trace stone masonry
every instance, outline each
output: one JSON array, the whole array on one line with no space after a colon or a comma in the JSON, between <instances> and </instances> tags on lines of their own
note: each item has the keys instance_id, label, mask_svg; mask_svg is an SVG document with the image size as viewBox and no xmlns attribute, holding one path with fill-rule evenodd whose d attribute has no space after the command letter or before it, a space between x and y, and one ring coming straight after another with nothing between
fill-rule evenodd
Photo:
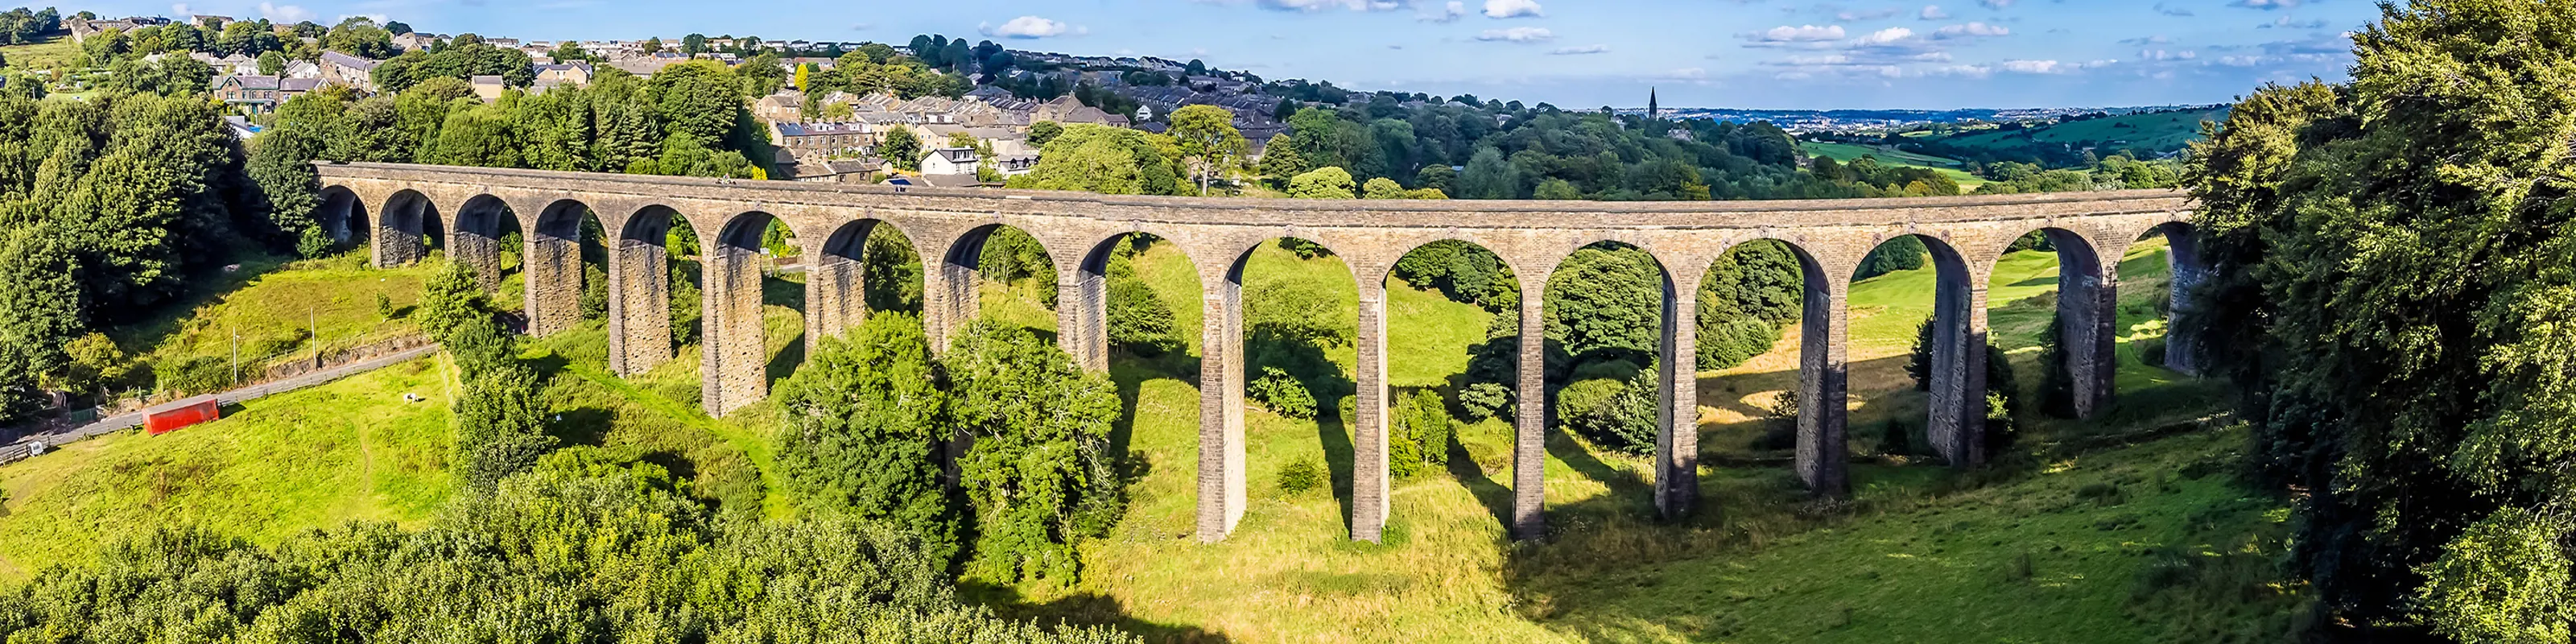
<instances>
[{"instance_id":1,"label":"stone masonry","mask_svg":"<svg viewBox=\"0 0 2576 644\"><path fill-rule=\"evenodd\" d=\"M1545 442L1543 290L1547 274L1576 249L1605 240L1637 246L1668 267L1654 495L1667 517L1691 513L1698 497L1696 374L1686 368L1695 355L1695 291L1706 268L1735 245L1768 238L1795 248L1806 276L1796 472L1816 495L1848 495L1848 277L1871 248L1898 236L1919 235L1932 247L1939 280L1930 435L1942 455L1963 468L1982 461L1986 282L2007 245L2029 231L2046 231L2064 257L2059 302L2082 412L2097 413L2111 400L2116 260L2142 235L2161 230L2175 240L2175 317L2189 312L2187 283L2201 274L2189 245L2188 198L2171 190L1826 201L1642 203L1430 201L1308 201L1115 196L1068 193L811 184L406 165L325 163L318 167L328 190L353 194L323 215L337 222L383 214L374 231L379 266L415 260L423 235L460 233L440 226L439 209L496 197L526 231L531 318L542 333L569 327L580 289L576 230L561 222L589 211L613 237L609 276L612 367L635 374L671 358L663 234L675 220L716 235L704 238L706 410L719 416L766 396L769 374L761 333L757 226L776 216L792 229L809 266L805 333L818 337L842 333L865 316L858 257L869 232L891 226L924 257L924 326L940 347L976 315L976 259L986 236L1003 225L1027 231L1044 245L1058 269L1060 341L1079 366L1106 367L1106 253L1129 233L1148 233L1168 240L1195 262L1203 289L1198 538L1220 541L1238 524L1246 507L1242 259L1259 244L1285 236L1313 240L1333 250L1352 270L1361 293L1351 528L1355 539L1376 540L1395 509L1386 477L1386 276L1398 257L1433 240L1459 240L1496 252L1523 280L1519 384L1509 529L1518 539L1542 537ZM2169 353L2187 356L2187 337Z\"/></svg>"}]
</instances>

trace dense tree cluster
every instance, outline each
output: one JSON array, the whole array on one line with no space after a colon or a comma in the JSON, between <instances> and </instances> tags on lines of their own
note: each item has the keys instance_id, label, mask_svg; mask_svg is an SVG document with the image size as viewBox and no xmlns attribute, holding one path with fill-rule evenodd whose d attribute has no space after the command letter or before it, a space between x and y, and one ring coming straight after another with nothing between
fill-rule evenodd
<instances>
[{"instance_id":1,"label":"dense tree cluster","mask_svg":"<svg viewBox=\"0 0 2576 644\"><path fill-rule=\"evenodd\" d=\"M71 363L64 349L89 328L133 320L178 295L188 272L225 263L235 250L286 239L268 218L243 174L243 155L211 104L197 99L111 93L86 101L44 101L0 96L0 339L0 420L26 412L36 386L64 375Z\"/></svg>"},{"instance_id":2,"label":"dense tree cluster","mask_svg":"<svg viewBox=\"0 0 2576 644\"><path fill-rule=\"evenodd\" d=\"M426 529L408 533L388 524L364 523L298 534L270 549L192 528L166 527L109 545L91 566L48 568L26 585L0 593L0 629L17 641L273 641L697 641L730 642L947 641L1101 644L1135 640L1103 629L1050 629L1002 619L958 600L941 564L913 536L876 524L833 517L787 521L719 521L659 465L617 463L591 447L550 454L534 470L505 479L489 494L464 497Z\"/></svg>"},{"instance_id":3,"label":"dense tree cluster","mask_svg":"<svg viewBox=\"0 0 2576 644\"><path fill-rule=\"evenodd\" d=\"M38 42L45 36L61 29L59 12L53 6L34 11L23 6L0 13L0 45L28 44Z\"/></svg>"},{"instance_id":4,"label":"dense tree cluster","mask_svg":"<svg viewBox=\"0 0 2576 644\"><path fill-rule=\"evenodd\" d=\"M468 80L477 75L500 76L507 87L524 88L534 83L534 68L530 56L519 49L497 47L472 34L463 34L429 49L413 49L384 61L372 72L372 80L381 91L398 93L430 78L450 78Z\"/></svg>"},{"instance_id":5,"label":"dense tree cluster","mask_svg":"<svg viewBox=\"0 0 2576 644\"><path fill-rule=\"evenodd\" d=\"M2238 384L2242 417L2256 426L2252 457L2264 479L2301 489L2293 565L2313 583L2326 621L2379 631L2425 630L2463 642L2561 642L2569 639L2576 598L2570 591L2570 544L2576 544L2576 477L2576 337L2576 218L2568 207L2576 160L2565 153L2576 129L2576 3L2489 0L2418 0L2384 6L2383 21L2354 35L2357 58L2350 85L2267 86L2246 99L2195 148L2188 183L2200 202L2201 254L2215 269L2203 289L2206 361Z\"/></svg>"},{"instance_id":6,"label":"dense tree cluster","mask_svg":"<svg viewBox=\"0 0 2576 644\"><path fill-rule=\"evenodd\" d=\"M818 510L883 521L920 533L931 556L943 563L960 558L980 578L1002 580L1027 578L1073 579L1080 573L1079 542L1104 535L1126 508L1121 483L1106 438L1121 404L1106 375L1082 372L1055 346L1018 327L978 323L965 330L948 353L933 359L918 320L906 314L881 312L846 339L827 340L781 390L787 417L778 432L779 462L789 480L822 504ZM938 477L953 467L959 490L943 487Z\"/></svg>"}]
</instances>

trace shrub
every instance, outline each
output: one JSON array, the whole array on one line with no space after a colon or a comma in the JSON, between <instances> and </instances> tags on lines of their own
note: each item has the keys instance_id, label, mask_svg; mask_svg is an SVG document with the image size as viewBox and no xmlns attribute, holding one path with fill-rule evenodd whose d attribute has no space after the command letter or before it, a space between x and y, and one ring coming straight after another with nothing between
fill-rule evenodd
<instances>
[{"instance_id":1,"label":"shrub","mask_svg":"<svg viewBox=\"0 0 2576 644\"><path fill-rule=\"evenodd\" d=\"M1758 318L1736 318L1702 324L1697 341L1698 358L1696 366L1699 370L1708 371L1732 368L1771 350L1781 339L1782 331L1779 326Z\"/></svg>"},{"instance_id":2,"label":"shrub","mask_svg":"<svg viewBox=\"0 0 2576 644\"><path fill-rule=\"evenodd\" d=\"M1278 367L1264 366L1262 370L1263 375L1247 384L1246 395L1274 413L1284 417L1299 419L1311 419L1316 417L1317 402L1312 392L1300 381Z\"/></svg>"},{"instance_id":3,"label":"shrub","mask_svg":"<svg viewBox=\"0 0 2576 644\"><path fill-rule=\"evenodd\" d=\"M1911 348L1905 370L1914 382L1916 391L1930 391L1930 382L1934 328L1934 320L1928 318L1918 325L1915 341Z\"/></svg>"},{"instance_id":4,"label":"shrub","mask_svg":"<svg viewBox=\"0 0 2576 644\"><path fill-rule=\"evenodd\" d=\"M164 365L156 365L154 372L156 379L156 388L166 393L181 395L190 395L222 391L233 383L229 360L220 357L200 356Z\"/></svg>"},{"instance_id":5,"label":"shrub","mask_svg":"<svg viewBox=\"0 0 2576 644\"><path fill-rule=\"evenodd\" d=\"M1765 432L1754 439L1749 447L1758 451L1776 451L1792 449L1797 446L1799 429L1798 419L1800 410L1799 393L1795 388L1776 393L1766 410Z\"/></svg>"},{"instance_id":6,"label":"shrub","mask_svg":"<svg viewBox=\"0 0 2576 644\"><path fill-rule=\"evenodd\" d=\"M1461 410L1465 412L1465 420L1469 422L1478 422L1509 412L1512 402L1512 392L1502 384L1487 382L1478 382L1467 386L1461 390L1458 397Z\"/></svg>"},{"instance_id":7,"label":"shrub","mask_svg":"<svg viewBox=\"0 0 2576 644\"><path fill-rule=\"evenodd\" d=\"M1400 397L1390 414L1388 451L1390 474L1399 477L1410 477L1435 472L1447 464L1452 440L1452 422L1445 403L1436 391L1425 389L1411 392Z\"/></svg>"},{"instance_id":8,"label":"shrub","mask_svg":"<svg viewBox=\"0 0 2576 644\"><path fill-rule=\"evenodd\" d=\"M1289 495L1302 494L1322 487L1326 479L1326 472L1322 465L1310 461L1300 460L1288 464L1278 471L1276 485L1280 491Z\"/></svg>"},{"instance_id":9,"label":"shrub","mask_svg":"<svg viewBox=\"0 0 2576 644\"><path fill-rule=\"evenodd\" d=\"M1020 327L979 321L966 328L939 362L950 384L949 410L956 429L972 437L971 446L956 461L960 485L973 512L977 535L968 568L981 577L1000 580L1043 578L1065 582L1077 581L1080 568L1079 543L1106 534L1127 506L1108 436L1120 412L1120 398L1106 374L1080 371L1063 350Z\"/></svg>"},{"instance_id":10,"label":"shrub","mask_svg":"<svg viewBox=\"0 0 2576 644\"><path fill-rule=\"evenodd\" d=\"M1639 369L1627 380L1601 379L1580 380L1559 392L1557 406L1558 421L1576 434L1605 449L1624 453L1641 455L1653 453L1658 438L1656 405L1659 392L1655 384L1656 369Z\"/></svg>"},{"instance_id":11,"label":"shrub","mask_svg":"<svg viewBox=\"0 0 2576 644\"><path fill-rule=\"evenodd\" d=\"M583 275L583 287L578 301L583 319L588 320L596 320L605 319L608 300L607 277L601 266L595 265L585 265Z\"/></svg>"}]
</instances>

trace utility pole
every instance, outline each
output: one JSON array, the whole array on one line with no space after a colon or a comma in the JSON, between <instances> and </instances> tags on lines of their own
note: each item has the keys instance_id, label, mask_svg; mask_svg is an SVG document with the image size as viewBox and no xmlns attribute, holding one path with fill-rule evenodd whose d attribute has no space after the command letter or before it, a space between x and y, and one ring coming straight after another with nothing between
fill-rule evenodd
<instances>
[{"instance_id":1,"label":"utility pole","mask_svg":"<svg viewBox=\"0 0 2576 644\"><path fill-rule=\"evenodd\" d=\"M228 319L228 327L231 332L230 359L231 369L231 384L236 387L239 383L239 363L238 358L239 338L237 325L233 324Z\"/></svg>"}]
</instances>

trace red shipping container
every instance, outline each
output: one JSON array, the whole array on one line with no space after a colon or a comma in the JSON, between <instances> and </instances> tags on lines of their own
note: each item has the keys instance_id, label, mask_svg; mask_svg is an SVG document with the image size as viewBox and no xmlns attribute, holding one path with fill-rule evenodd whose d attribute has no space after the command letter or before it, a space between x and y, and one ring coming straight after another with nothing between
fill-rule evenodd
<instances>
[{"instance_id":1,"label":"red shipping container","mask_svg":"<svg viewBox=\"0 0 2576 644\"><path fill-rule=\"evenodd\" d=\"M214 397L210 396L193 403L180 407L147 415L145 425L148 434L156 436L192 425L219 419L220 413L218 402Z\"/></svg>"}]
</instances>

